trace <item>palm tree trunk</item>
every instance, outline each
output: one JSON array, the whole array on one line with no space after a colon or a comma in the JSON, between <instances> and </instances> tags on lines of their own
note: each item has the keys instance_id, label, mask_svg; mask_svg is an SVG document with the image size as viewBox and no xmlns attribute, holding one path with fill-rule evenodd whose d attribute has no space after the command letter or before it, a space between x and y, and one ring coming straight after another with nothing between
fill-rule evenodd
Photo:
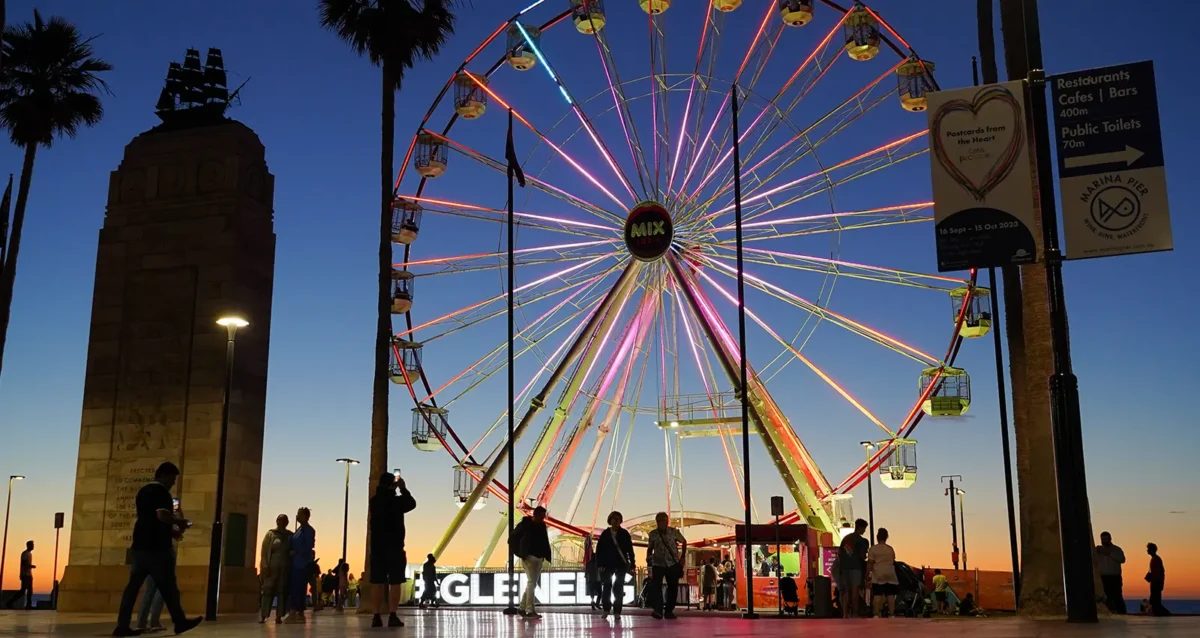
<instances>
[{"instance_id":1,"label":"palm tree trunk","mask_svg":"<svg viewBox=\"0 0 1200 638\"><path fill-rule=\"evenodd\" d=\"M391 229L393 200L395 116L395 81L391 68L385 64L382 73L381 150L381 200L378 255L377 333L376 337L372 401L371 440L368 487L369 497L379 476L388 471L389 409L390 376L389 371L390 351L392 336L391 310L392 256ZM368 515L365 564L369 578L370 552L370 528Z\"/></svg>"},{"instance_id":2,"label":"palm tree trunk","mask_svg":"<svg viewBox=\"0 0 1200 638\"><path fill-rule=\"evenodd\" d=\"M1010 354L1020 504L1022 581L1020 613L1030 616L1061 616L1065 610L1062 558L1054 463L1051 406L1048 382L1054 370L1046 270L1043 262L1017 268L1004 268L1006 324ZM1029 71L1021 0L1000 0L1000 12L1009 80L1025 79ZM1031 167L1034 178L1034 233L1039 255L1042 250L1042 207L1038 197L1036 160L1031 156Z\"/></svg>"},{"instance_id":3,"label":"palm tree trunk","mask_svg":"<svg viewBox=\"0 0 1200 638\"><path fill-rule=\"evenodd\" d=\"M25 214L37 148L37 144L31 144L25 147L24 160L17 198L15 204L8 251L0 278L0 375L3 369L3 360L11 314L17 263Z\"/></svg>"}]
</instances>

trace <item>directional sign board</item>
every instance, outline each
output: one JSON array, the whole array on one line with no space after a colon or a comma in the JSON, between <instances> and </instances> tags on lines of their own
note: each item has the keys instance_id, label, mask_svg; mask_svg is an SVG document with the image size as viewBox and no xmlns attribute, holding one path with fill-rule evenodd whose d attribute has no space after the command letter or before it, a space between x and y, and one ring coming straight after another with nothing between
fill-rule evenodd
<instances>
[{"instance_id":1,"label":"directional sign board","mask_svg":"<svg viewBox=\"0 0 1200 638\"><path fill-rule=\"evenodd\" d=\"M1025 111L1024 86L1020 81L928 93L928 119L938 270L942 272L1029 263L1036 261L1033 209L1034 199Z\"/></svg>"},{"instance_id":2,"label":"directional sign board","mask_svg":"<svg viewBox=\"0 0 1200 638\"><path fill-rule=\"evenodd\" d=\"M1049 79L1055 116L1059 179L1067 258L1076 259L1168 250L1173 247L1168 207L1165 170L1153 62L1147 61L1053 76Z\"/></svg>"}]
</instances>

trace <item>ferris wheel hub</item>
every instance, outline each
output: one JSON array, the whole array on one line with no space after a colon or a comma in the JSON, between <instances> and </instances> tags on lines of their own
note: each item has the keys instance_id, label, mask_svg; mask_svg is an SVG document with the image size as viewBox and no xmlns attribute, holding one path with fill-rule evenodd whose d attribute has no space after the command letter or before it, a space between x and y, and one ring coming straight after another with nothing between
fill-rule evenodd
<instances>
[{"instance_id":1,"label":"ferris wheel hub","mask_svg":"<svg viewBox=\"0 0 1200 638\"><path fill-rule=\"evenodd\" d=\"M674 228L670 214L662 204L654 201L645 201L638 204L631 209L624 227L624 239L626 247L634 258L646 262L658 261L670 249L673 239Z\"/></svg>"}]
</instances>

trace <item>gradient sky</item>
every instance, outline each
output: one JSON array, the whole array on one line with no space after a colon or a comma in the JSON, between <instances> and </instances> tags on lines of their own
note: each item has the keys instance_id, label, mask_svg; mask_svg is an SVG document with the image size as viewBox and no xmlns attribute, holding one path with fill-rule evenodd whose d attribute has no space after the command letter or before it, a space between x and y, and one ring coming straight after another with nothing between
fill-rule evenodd
<instances>
[{"instance_id":1,"label":"gradient sky","mask_svg":"<svg viewBox=\"0 0 1200 638\"><path fill-rule=\"evenodd\" d=\"M44 15L63 15L97 38L96 52L114 65L103 123L40 153L33 180L0 401L6 443L0 449L0 475L27 474L14 493L5 589L16 586L17 556L26 538L38 541L39 589L49 589L54 511L70 512L97 238L110 178L129 139L159 122L152 110L168 61L181 60L186 47L222 47L233 82L252 77L233 116L258 131L275 177L277 260L260 532L280 513L312 506L320 556L329 567L339 551L343 477L337 456L368 457L378 159L379 73L318 27L315 2L268 0L258 3L128 0L119 9L71 0L37 2ZM1089 488L1096 532L1107 528L1129 556L1127 592L1140 593L1144 542L1156 541L1166 562L1170 597L1200 596L1200 553L1186 532L1200 522L1193 449L1200 445L1188 399L1197 379L1198 340L1189 320L1198 308L1185 282L1196 278L1194 192L1187 180L1197 170L1190 117L1196 96L1190 60L1181 56L1200 11L1186 3L1165 14L1135 10L1116 0L1042 2L1046 65L1050 73L1149 59L1156 63L1176 248L1174 252L1071 263L1065 271L1076 370L1080 378ZM949 537L940 474L964 474L971 566L1002 571L1009 561L990 339L965 343L959 362L972 373L976 399L967 418L923 423L919 430L921 479L907 492L876 490L876 524L887 527L903 561L948 565ZM882 434L795 362L769 386L829 479L836 483L862 461L857 441ZM912 363L823 324L804 351L890 423L901 420L916 395ZM874 5L925 58L938 62L938 81L946 88L968 85L975 42L972 4L956 0L927 0L918 11L897 0L878 0ZM949 337L949 302L942 295L839 282L831 307L940 355ZM419 453L409 445L411 399L400 391L393 393L391 466L402 467L420 507L409 519L408 552L423 555L452 516L450 459L443 453ZM462 12L457 32L438 59L410 72L397 104L398 164L417 125L450 73L495 27L526 3L503 0ZM843 236L841 258L934 272L932 227L922 224ZM661 436L644 416L637 421L619 504L629 518L664 507ZM737 516L739 508L717 441L688 441L685 506ZM928 160L922 157L870 180L870 188L838 193L837 209L928 200ZM579 97L599 91L603 76L591 45L566 25L546 34L543 45L551 61ZM540 69L520 76L506 69L496 76L496 89L544 131L570 112ZM502 292L499 272L419 281L417 322ZM498 250L499 227L428 217L414 258ZM504 339L499 319L426 349L426 367L437 384ZM645 22L633 1L609 0L615 54L626 81L647 75ZM879 118L831 142L828 158L842 159L922 128L924 121L889 102ZM456 155L449 175L426 194L502 207L504 180ZM502 375L451 410L456 429L472 442L504 410ZM760 85L774 90L833 23L827 10L809 28L789 31ZM810 123L870 74L843 60L792 119ZM669 70L690 73L700 22L680 1L667 18ZM517 144L533 153L527 171L599 203L604 196L559 162L543 168L550 156L526 135ZM756 0L729 17L720 69L739 63L761 15ZM441 562L468 565L495 524L495 503L471 519ZM503 118L496 108L481 120L457 126L452 136L495 157L502 156ZM360 570L367 476L360 466L351 498L350 563ZM795 333L804 315L753 292L748 304L782 332ZM783 487L756 442L751 456L759 508ZM750 269L804 296L817 297L821 279ZM616 183L582 136L563 146L612 187ZM778 346L751 328L749 356L760 368L778 353ZM9 171L20 172L21 152L5 145L0 158ZM553 212L545 197L520 193L528 210ZM8 5L9 22L30 19L31 2ZM611 143L616 119L598 114L597 126ZM564 1L549 0L532 22L547 20ZM829 211L823 201L793 213ZM520 239L532 246L546 237L531 232ZM590 518L594 505L584 505L576 522ZM865 493L856 495L858 515L865 514ZM531 370L518 364L519 388ZM729 305L713 297L728 322ZM401 192L416 187L410 171ZM828 255L827 237L814 254Z\"/></svg>"}]
</instances>

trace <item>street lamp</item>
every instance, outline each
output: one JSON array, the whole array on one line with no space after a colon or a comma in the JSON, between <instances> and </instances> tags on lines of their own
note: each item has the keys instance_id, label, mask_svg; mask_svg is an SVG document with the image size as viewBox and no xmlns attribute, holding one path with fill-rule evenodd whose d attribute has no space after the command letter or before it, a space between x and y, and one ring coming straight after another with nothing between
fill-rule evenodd
<instances>
[{"instance_id":1,"label":"street lamp","mask_svg":"<svg viewBox=\"0 0 1200 638\"><path fill-rule=\"evenodd\" d=\"M22 475L11 475L8 480L8 493L3 534L3 540L0 544L0 583L4 582L3 581L4 562L6 557L7 541L7 537L9 522L9 516L11 508L12 491L14 482L26 478ZM1 590L3 585L0 585Z\"/></svg>"},{"instance_id":2,"label":"street lamp","mask_svg":"<svg viewBox=\"0 0 1200 638\"><path fill-rule=\"evenodd\" d=\"M346 510L342 515L342 566L337 569L343 571L346 566L346 537L347 533L350 528L350 465L357 465L360 463L352 458L338 458L336 463L346 463ZM342 608L346 602L342 600L341 586L338 586L338 595L337 605L338 609ZM342 583L342 574L338 572L337 577L337 583Z\"/></svg>"},{"instance_id":3,"label":"street lamp","mask_svg":"<svg viewBox=\"0 0 1200 638\"><path fill-rule=\"evenodd\" d=\"M956 511L954 495L958 493L955 484L955 479L962 480L962 475L946 475L941 477L943 483L949 480L949 487L945 493L949 496L950 504L952 539L952 561L954 569L958 570L959 549Z\"/></svg>"},{"instance_id":4,"label":"street lamp","mask_svg":"<svg viewBox=\"0 0 1200 638\"><path fill-rule=\"evenodd\" d=\"M956 493L958 497L958 510L960 523L961 556L962 560L963 570L967 570L967 550L965 526L965 513L964 500L965 490L956 487Z\"/></svg>"},{"instance_id":5,"label":"street lamp","mask_svg":"<svg viewBox=\"0 0 1200 638\"><path fill-rule=\"evenodd\" d=\"M227 328L226 360L226 374L220 431L215 508L210 547L205 620L216 621L221 567L223 532L223 502L229 418L232 386L235 337L238 329L249 325L248 321L238 316L227 316L217 319L217 325Z\"/></svg>"},{"instance_id":6,"label":"street lamp","mask_svg":"<svg viewBox=\"0 0 1200 638\"><path fill-rule=\"evenodd\" d=\"M870 441L861 441L860 445L864 448L866 457L866 481L868 489L868 517L870 529L870 544L873 545L875 541L875 529L873 515L873 496L871 458L872 451L876 448L876 444Z\"/></svg>"}]
</instances>

